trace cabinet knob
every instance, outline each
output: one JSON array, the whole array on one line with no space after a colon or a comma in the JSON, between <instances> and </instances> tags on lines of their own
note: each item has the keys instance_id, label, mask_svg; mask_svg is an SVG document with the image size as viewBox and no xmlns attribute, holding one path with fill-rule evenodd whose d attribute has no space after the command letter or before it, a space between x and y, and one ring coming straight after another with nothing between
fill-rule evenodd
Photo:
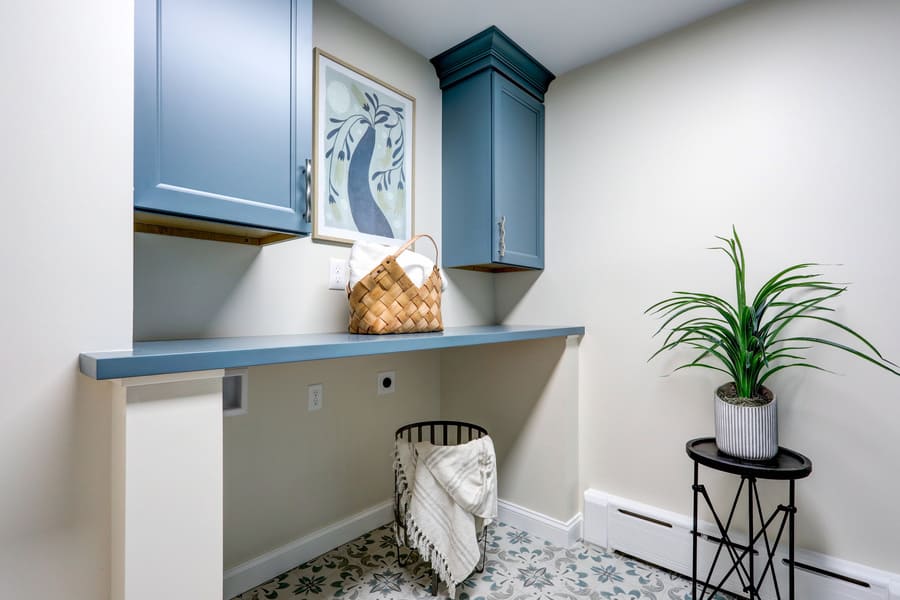
<instances>
[{"instance_id":1,"label":"cabinet knob","mask_svg":"<svg viewBox=\"0 0 900 600\"><path fill-rule=\"evenodd\" d=\"M307 223L311 223L311 208L312 202L311 193L312 195L311 186L311 160L307 158L305 161L304 171L305 179L305 201L304 218Z\"/></svg>"},{"instance_id":2,"label":"cabinet knob","mask_svg":"<svg viewBox=\"0 0 900 600\"><path fill-rule=\"evenodd\" d=\"M503 258L505 254L506 246L505 240L506 228L505 224L506 222L506 216L501 216L498 222L499 230L499 235L498 252L499 258Z\"/></svg>"}]
</instances>

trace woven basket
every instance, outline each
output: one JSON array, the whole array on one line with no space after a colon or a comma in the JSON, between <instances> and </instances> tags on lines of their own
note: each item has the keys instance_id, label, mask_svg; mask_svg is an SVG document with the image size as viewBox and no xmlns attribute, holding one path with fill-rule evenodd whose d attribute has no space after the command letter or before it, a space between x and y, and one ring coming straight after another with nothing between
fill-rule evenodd
<instances>
[{"instance_id":1,"label":"woven basket","mask_svg":"<svg viewBox=\"0 0 900 600\"><path fill-rule=\"evenodd\" d=\"M415 236L382 261L379 265L360 280L349 292L350 319L349 333L376 334L412 333L442 331L443 327L440 308L442 283L438 266L437 245L433 238L425 233ZM416 287L396 260L401 253L422 237L428 238L435 245L435 266L421 287Z\"/></svg>"}]
</instances>

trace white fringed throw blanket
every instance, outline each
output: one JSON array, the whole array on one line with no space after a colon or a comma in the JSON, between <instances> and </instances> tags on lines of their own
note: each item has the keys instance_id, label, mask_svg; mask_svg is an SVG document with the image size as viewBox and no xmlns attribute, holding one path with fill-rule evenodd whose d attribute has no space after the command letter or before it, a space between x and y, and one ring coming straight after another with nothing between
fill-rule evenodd
<instances>
[{"instance_id":1,"label":"white fringed throw blanket","mask_svg":"<svg viewBox=\"0 0 900 600\"><path fill-rule=\"evenodd\" d=\"M411 443L400 439L395 442L395 473L399 495L398 511L406 530L406 540L402 539L395 523L395 532L401 544L405 543L417 550L424 560L429 561L441 580L446 583L450 598L455 597L455 587L467 578L477 565L481 554L477 536L497 516L497 483L495 455L491 439L486 436L467 443L453 446L436 446L427 442Z\"/></svg>"}]
</instances>

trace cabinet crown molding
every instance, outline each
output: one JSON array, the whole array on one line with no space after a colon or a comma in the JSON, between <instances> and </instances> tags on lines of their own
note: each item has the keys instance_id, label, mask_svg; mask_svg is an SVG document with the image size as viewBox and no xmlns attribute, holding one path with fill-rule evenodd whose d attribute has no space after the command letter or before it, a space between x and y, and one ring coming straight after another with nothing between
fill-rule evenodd
<instances>
[{"instance_id":1,"label":"cabinet crown molding","mask_svg":"<svg viewBox=\"0 0 900 600\"><path fill-rule=\"evenodd\" d=\"M484 30L430 59L440 80L440 88L444 89L482 70L490 68L500 72L542 102L551 82L556 76L494 25Z\"/></svg>"}]
</instances>

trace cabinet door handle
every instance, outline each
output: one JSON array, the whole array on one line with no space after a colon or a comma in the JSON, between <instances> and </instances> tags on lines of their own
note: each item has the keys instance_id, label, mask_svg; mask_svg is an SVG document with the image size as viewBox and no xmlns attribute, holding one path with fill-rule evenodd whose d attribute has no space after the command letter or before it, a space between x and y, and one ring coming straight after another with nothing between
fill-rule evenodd
<instances>
[{"instance_id":1,"label":"cabinet door handle","mask_svg":"<svg viewBox=\"0 0 900 600\"><path fill-rule=\"evenodd\" d=\"M307 158L305 162L304 172L305 176L305 208L303 217L307 223L311 223L311 206L312 202L311 193L312 195L311 186L311 160Z\"/></svg>"},{"instance_id":2,"label":"cabinet door handle","mask_svg":"<svg viewBox=\"0 0 900 600\"><path fill-rule=\"evenodd\" d=\"M506 216L501 216L498 222L499 229L499 233L498 254L501 259L504 257L506 249L505 235L506 235Z\"/></svg>"}]
</instances>

